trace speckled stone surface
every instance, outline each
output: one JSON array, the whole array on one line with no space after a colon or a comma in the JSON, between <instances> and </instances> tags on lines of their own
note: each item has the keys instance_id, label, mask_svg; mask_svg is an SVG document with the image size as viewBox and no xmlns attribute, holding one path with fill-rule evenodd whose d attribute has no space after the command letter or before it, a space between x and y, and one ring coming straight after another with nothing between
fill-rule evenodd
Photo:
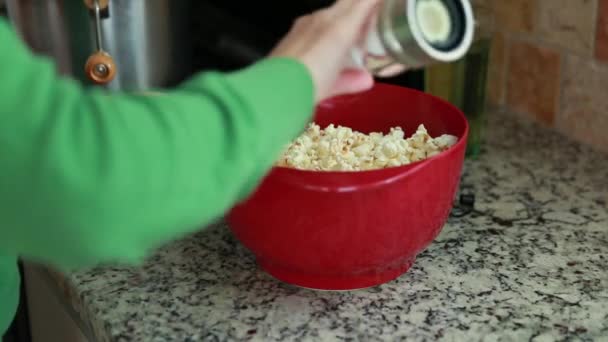
<instances>
[{"instance_id":1,"label":"speckled stone surface","mask_svg":"<svg viewBox=\"0 0 608 342\"><path fill-rule=\"evenodd\" d=\"M487 144L480 160L467 162L463 186L475 191L477 202L475 211L467 217L451 219L435 242L422 254L409 272L397 280L381 287L355 292L333 293L303 290L278 283L257 269L254 260L231 236L227 229L221 225L164 248L139 269L105 268L70 275L67 279L57 278L64 291L65 300L83 320L98 341L433 341L608 341L608 157L568 141L556 134L505 115L492 113Z\"/></svg>"}]
</instances>

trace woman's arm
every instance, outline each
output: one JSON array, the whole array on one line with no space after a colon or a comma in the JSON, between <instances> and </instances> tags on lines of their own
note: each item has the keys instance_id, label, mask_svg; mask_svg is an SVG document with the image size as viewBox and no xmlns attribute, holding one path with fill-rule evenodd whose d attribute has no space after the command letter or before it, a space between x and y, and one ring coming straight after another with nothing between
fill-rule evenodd
<instances>
[{"instance_id":1,"label":"woman's arm","mask_svg":"<svg viewBox=\"0 0 608 342\"><path fill-rule=\"evenodd\" d=\"M290 32L271 54L275 57L242 71L230 74L209 73L198 76L166 95L152 97L106 93L99 90L84 90L72 81L59 78L50 62L32 56L4 21L0 21L0 252L10 255L16 254L66 267L80 266L109 261L138 261L152 248L196 229L223 215L235 202L249 194L278 156L283 147L302 130L312 114L314 102L336 95L361 91L373 86L373 77L363 70L345 72L350 51L360 40L381 0L339 0L331 7L299 19Z\"/></svg>"},{"instance_id":2,"label":"woman's arm","mask_svg":"<svg viewBox=\"0 0 608 342\"><path fill-rule=\"evenodd\" d=\"M284 145L298 134L309 119L313 108L313 85L306 67L292 59L270 59L246 70L226 75L210 73L197 76L174 91L160 96L111 95L99 90L84 90L75 83L58 77L51 63L31 55L4 21L0 23L0 250L70 267L105 261L137 261L149 250L168 240L189 232L219 217L237 201L248 194L270 167Z\"/></svg>"}]
</instances>

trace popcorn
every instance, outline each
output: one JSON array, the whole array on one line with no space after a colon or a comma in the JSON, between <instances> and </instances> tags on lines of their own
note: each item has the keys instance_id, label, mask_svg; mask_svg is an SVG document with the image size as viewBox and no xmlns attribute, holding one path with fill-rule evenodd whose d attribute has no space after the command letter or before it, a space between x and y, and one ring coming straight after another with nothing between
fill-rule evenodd
<instances>
[{"instance_id":1,"label":"popcorn","mask_svg":"<svg viewBox=\"0 0 608 342\"><path fill-rule=\"evenodd\" d=\"M324 129L313 123L309 125L306 131L286 148L283 154L276 164L278 166L317 171L361 171L401 166L433 157L455 145L458 141L457 137L450 135L443 135L433 139L429 134L424 125L420 125L415 133L409 138L405 138L405 132L399 127L392 128L387 135L375 132L368 135L354 131L350 128L341 126L330 125Z\"/></svg>"}]
</instances>

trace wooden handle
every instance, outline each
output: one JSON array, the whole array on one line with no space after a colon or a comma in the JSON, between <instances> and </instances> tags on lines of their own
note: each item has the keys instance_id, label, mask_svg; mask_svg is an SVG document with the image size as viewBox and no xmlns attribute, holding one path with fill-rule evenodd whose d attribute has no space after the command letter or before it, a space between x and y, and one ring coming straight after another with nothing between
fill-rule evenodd
<instances>
[{"instance_id":1,"label":"wooden handle","mask_svg":"<svg viewBox=\"0 0 608 342\"><path fill-rule=\"evenodd\" d=\"M109 0L98 0L99 2L100 10L103 10L107 8L109 4ZM84 0L85 5L91 10L93 10L95 9L94 4L94 0Z\"/></svg>"},{"instance_id":2,"label":"wooden handle","mask_svg":"<svg viewBox=\"0 0 608 342\"><path fill-rule=\"evenodd\" d=\"M89 57L85 65L85 73L91 80L97 84L104 85L112 81L115 77L117 69L113 59L108 53L102 51L98 51Z\"/></svg>"}]
</instances>

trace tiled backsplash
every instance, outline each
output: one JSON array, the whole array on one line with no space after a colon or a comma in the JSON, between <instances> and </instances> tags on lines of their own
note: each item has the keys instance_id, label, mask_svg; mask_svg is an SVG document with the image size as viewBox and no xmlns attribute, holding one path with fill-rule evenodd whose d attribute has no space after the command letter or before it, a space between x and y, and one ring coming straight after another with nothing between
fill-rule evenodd
<instances>
[{"instance_id":1,"label":"tiled backsplash","mask_svg":"<svg viewBox=\"0 0 608 342\"><path fill-rule=\"evenodd\" d=\"M503 107L512 112L529 116L582 142L592 145L601 150L608 152L608 0L474 0L478 16L486 23L491 23L494 36L488 86L488 99L491 105Z\"/></svg>"}]
</instances>

